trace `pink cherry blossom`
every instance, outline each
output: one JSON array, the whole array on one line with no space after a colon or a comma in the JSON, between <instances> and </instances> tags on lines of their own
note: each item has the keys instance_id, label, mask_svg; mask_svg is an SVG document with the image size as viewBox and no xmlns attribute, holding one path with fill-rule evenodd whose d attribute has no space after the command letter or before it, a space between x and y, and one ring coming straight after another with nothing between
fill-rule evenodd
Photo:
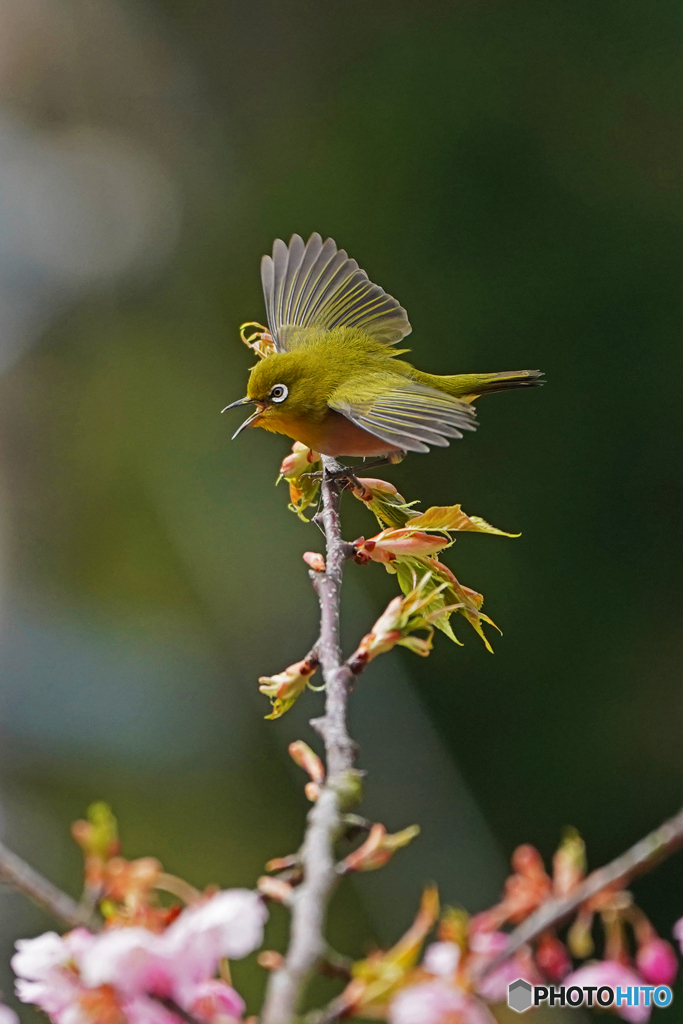
<instances>
[{"instance_id":1,"label":"pink cherry blossom","mask_svg":"<svg viewBox=\"0 0 683 1024\"><path fill-rule=\"evenodd\" d=\"M16 1013L9 1007L3 1004L0 1004L0 1024L19 1024L19 1019Z\"/></svg>"},{"instance_id":2,"label":"pink cherry blossom","mask_svg":"<svg viewBox=\"0 0 683 1024\"><path fill-rule=\"evenodd\" d=\"M674 950L670 943L660 938L656 937L644 943L639 949L636 956L636 962L639 972L647 982L656 985L671 985L675 980L678 969L678 961Z\"/></svg>"},{"instance_id":3,"label":"pink cherry blossom","mask_svg":"<svg viewBox=\"0 0 683 1024\"><path fill-rule=\"evenodd\" d=\"M216 894L202 904L187 909L160 935L142 927L117 928L94 935L80 928L62 937L50 932L31 940L20 940L11 963L17 975L16 990L20 1000L38 1005L57 1024L95 1024L98 1000L105 1001L117 1013L119 1006L128 1024L177 1024L177 1017L149 996L169 997L207 1023L241 1020L245 1003L230 986L214 977L221 958L241 959L261 944L267 911L258 894L247 890L227 890Z\"/></svg>"},{"instance_id":4,"label":"pink cherry blossom","mask_svg":"<svg viewBox=\"0 0 683 1024\"><path fill-rule=\"evenodd\" d=\"M515 955L505 960L501 965L482 977L477 984L477 993L491 1003L504 1002L507 998L509 984L520 978L524 979L533 985L542 982L531 958L526 951L522 950ZM473 975L477 976L486 964L491 961L506 948L509 936L501 931L475 931L469 939L471 953L469 961Z\"/></svg>"},{"instance_id":5,"label":"pink cherry blossom","mask_svg":"<svg viewBox=\"0 0 683 1024\"><path fill-rule=\"evenodd\" d=\"M261 944L267 911L258 894L248 890L228 890L216 894L204 904L184 910L165 932L159 936L141 927L113 930L100 936L81 960L81 973L85 984L91 987L107 984L129 997L144 993L172 997L186 1008L198 984L212 979L221 958L237 959L245 956Z\"/></svg>"},{"instance_id":6,"label":"pink cherry blossom","mask_svg":"<svg viewBox=\"0 0 683 1024\"><path fill-rule=\"evenodd\" d=\"M188 1001L189 1012L199 1020L211 1022L218 1016L221 1022L228 1020L240 1021L246 1007L244 1001L231 986L218 979L211 979L198 985Z\"/></svg>"},{"instance_id":7,"label":"pink cherry blossom","mask_svg":"<svg viewBox=\"0 0 683 1024\"><path fill-rule=\"evenodd\" d=\"M462 990L439 979L407 987L400 991L391 1004L389 1012L389 1024L447 1024L456 1017L464 1024L495 1024L495 1020L485 1005Z\"/></svg>"},{"instance_id":8,"label":"pink cherry blossom","mask_svg":"<svg viewBox=\"0 0 683 1024\"><path fill-rule=\"evenodd\" d=\"M221 958L237 959L245 956L261 944L265 919L267 915L263 902L257 894L248 890L228 890L217 894L200 906L188 908L160 936L138 927L104 933L82 959L81 971L84 982L89 986L108 984L129 996L144 992L173 997L184 1005L196 985L212 977Z\"/></svg>"},{"instance_id":9,"label":"pink cherry blossom","mask_svg":"<svg viewBox=\"0 0 683 1024\"><path fill-rule=\"evenodd\" d=\"M461 956L461 949L456 943L443 941L434 943L427 947L423 960L422 967L429 973L442 977L450 977L454 975L457 969Z\"/></svg>"},{"instance_id":10,"label":"pink cherry blossom","mask_svg":"<svg viewBox=\"0 0 683 1024\"><path fill-rule=\"evenodd\" d=\"M84 929L77 929L62 938L52 931L31 939L18 940L16 944L17 952L12 958L11 965L18 978L16 985L16 993L20 1001L37 1005L54 1020L59 1020L77 1001L81 987L77 972L71 964L95 941L95 937ZM74 1017L74 1024L78 1023Z\"/></svg>"},{"instance_id":11,"label":"pink cherry blossom","mask_svg":"<svg viewBox=\"0 0 683 1024\"><path fill-rule=\"evenodd\" d=\"M33 939L21 939L16 942L17 953L13 957L11 962L15 973L26 979L35 981L42 980L53 970L64 966L70 960L70 951L64 938L53 932L47 932ZM77 931L85 931L83 928Z\"/></svg>"},{"instance_id":12,"label":"pink cherry blossom","mask_svg":"<svg viewBox=\"0 0 683 1024\"><path fill-rule=\"evenodd\" d=\"M268 915L262 900L257 893L246 889L233 889L219 892L201 905L186 909L167 930L163 935L184 947L199 937L210 933L215 939L220 950L220 958L241 959L256 949L263 942L263 928Z\"/></svg>"},{"instance_id":13,"label":"pink cherry blossom","mask_svg":"<svg viewBox=\"0 0 683 1024\"><path fill-rule=\"evenodd\" d=\"M163 937L139 926L108 931L99 936L95 945L83 955L79 963L81 977L86 987L93 988L106 984L116 988L124 997L132 997L141 993L150 993L161 996L170 996L173 989L173 962L171 957L162 955Z\"/></svg>"},{"instance_id":14,"label":"pink cherry blossom","mask_svg":"<svg viewBox=\"0 0 683 1024\"><path fill-rule=\"evenodd\" d=\"M563 983L566 989L572 986L620 987L623 989L630 986L641 986L644 980L635 971L616 961L605 960L593 962L583 966L565 978ZM620 1006L614 1005L615 1012L631 1024L643 1024L648 1021L651 1013L651 1007L645 1006L644 1001L644 994L640 992L640 1005L630 1006L624 1005Z\"/></svg>"}]
</instances>

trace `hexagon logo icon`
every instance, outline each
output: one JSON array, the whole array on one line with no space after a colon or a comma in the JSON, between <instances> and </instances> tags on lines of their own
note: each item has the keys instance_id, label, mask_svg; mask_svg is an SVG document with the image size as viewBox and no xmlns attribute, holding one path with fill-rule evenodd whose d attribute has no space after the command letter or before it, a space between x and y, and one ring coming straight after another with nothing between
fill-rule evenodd
<instances>
[{"instance_id":1,"label":"hexagon logo icon","mask_svg":"<svg viewBox=\"0 0 683 1024\"><path fill-rule=\"evenodd\" d=\"M508 1006L515 1011L520 1013L529 1009L532 1004L532 985L523 979L518 979L508 986Z\"/></svg>"}]
</instances>

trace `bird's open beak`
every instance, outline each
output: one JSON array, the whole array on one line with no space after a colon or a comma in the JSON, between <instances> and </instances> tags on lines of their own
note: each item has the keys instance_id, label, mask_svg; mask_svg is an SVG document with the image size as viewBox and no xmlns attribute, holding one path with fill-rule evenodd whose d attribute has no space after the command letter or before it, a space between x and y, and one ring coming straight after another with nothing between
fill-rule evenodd
<instances>
[{"instance_id":1,"label":"bird's open beak","mask_svg":"<svg viewBox=\"0 0 683 1024\"><path fill-rule=\"evenodd\" d=\"M256 403L258 406L255 412L246 419L239 427L232 437L233 440L247 427L253 423L261 414L263 410L260 404ZM230 404L220 411L223 412L235 407L251 404L254 404L254 400L247 397L245 397Z\"/></svg>"}]
</instances>

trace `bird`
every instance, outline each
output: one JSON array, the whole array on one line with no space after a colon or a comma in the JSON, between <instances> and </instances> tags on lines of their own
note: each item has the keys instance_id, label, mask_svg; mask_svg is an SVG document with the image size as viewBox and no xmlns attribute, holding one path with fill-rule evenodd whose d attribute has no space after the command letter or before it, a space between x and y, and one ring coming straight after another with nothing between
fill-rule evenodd
<instances>
[{"instance_id":1,"label":"bird","mask_svg":"<svg viewBox=\"0 0 683 1024\"><path fill-rule=\"evenodd\" d=\"M324 241L317 231L305 242L295 233L288 244L276 238L271 255L262 257L261 272L268 326L259 337L261 359L250 371L246 395L223 410L253 403L255 410L236 430L233 439L249 426L286 435L325 456L375 457L396 462L408 452L427 453L432 446L444 447L478 426L472 403L481 395L542 384L541 371L532 370L444 376L423 372L401 357L410 350L394 348L412 331L405 309L379 286L330 237Z\"/></svg>"}]
</instances>

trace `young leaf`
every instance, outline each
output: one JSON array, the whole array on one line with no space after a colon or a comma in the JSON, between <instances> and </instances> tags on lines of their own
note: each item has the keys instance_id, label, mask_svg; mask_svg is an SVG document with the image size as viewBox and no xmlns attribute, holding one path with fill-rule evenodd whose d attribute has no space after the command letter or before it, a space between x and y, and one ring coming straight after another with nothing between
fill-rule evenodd
<instances>
[{"instance_id":1,"label":"young leaf","mask_svg":"<svg viewBox=\"0 0 683 1024\"><path fill-rule=\"evenodd\" d=\"M424 512L411 519L406 528L424 531L436 530L441 531L478 532L510 537L519 537L520 535L505 532L494 527L478 516L469 516L462 511L460 504L450 506L438 506L429 508Z\"/></svg>"}]
</instances>

